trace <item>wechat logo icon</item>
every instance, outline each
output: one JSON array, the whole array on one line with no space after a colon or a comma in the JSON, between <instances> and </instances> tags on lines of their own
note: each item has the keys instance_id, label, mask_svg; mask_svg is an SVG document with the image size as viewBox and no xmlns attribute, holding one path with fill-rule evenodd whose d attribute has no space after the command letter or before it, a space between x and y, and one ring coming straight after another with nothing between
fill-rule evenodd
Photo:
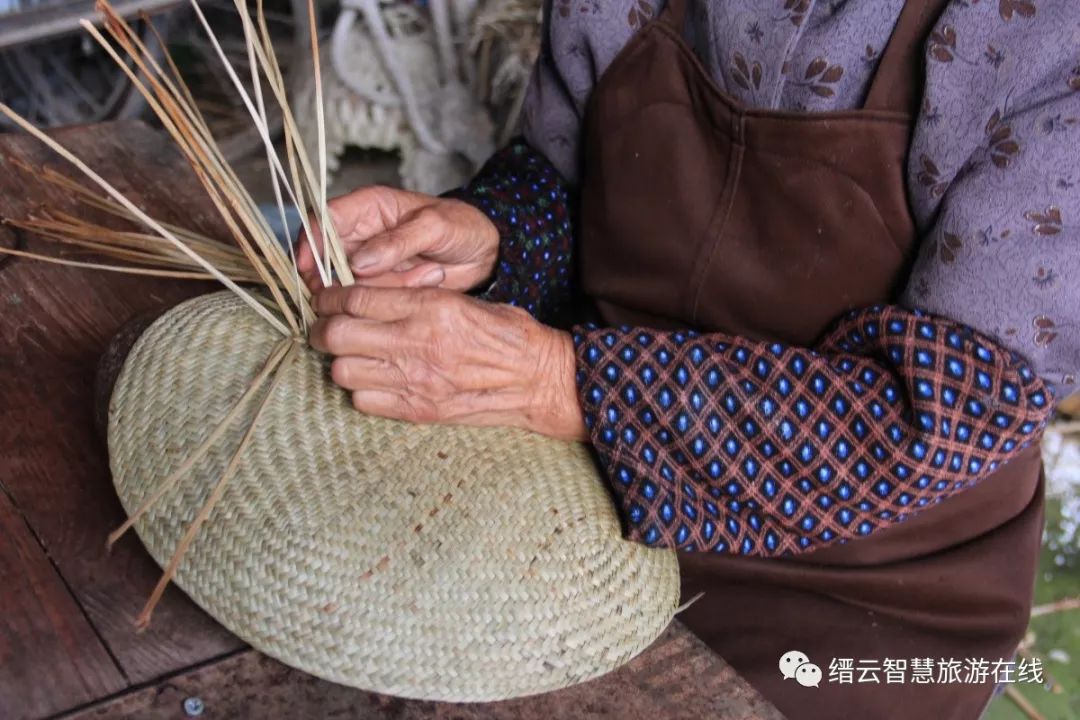
<instances>
[{"instance_id":1,"label":"wechat logo icon","mask_svg":"<svg viewBox=\"0 0 1080 720\"><path fill-rule=\"evenodd\" d=\"M804 687L819 687L822 676L822 672L819 666L810 662L808 656L801 651L793 650L787 652L780 658L779 669L784 679L793 679Z\"/></svg>"}]
</instances>

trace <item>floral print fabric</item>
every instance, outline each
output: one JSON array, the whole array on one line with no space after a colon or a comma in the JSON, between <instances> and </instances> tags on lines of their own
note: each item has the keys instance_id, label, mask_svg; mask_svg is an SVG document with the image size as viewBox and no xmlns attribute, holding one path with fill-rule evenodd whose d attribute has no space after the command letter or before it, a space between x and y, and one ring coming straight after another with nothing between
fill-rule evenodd
<instances>
[{"instance_id":1,"label":"floral print fabric","mask_svg":"<svg viewBox=\"0 0 1080 720\"><path fill-rule=\"evenodd\" d=\"M901 302L963 322L996 337L1026 357L1062 398L1077 389L1080 372L1080 249L1080 4L1072 0L955 0L946 7L927 42L925 95L913 134L908 173L910 202L925 242ZM747 106L813 112L857 108L862 104L904 0L688 0L687 37L721 88ZM577 179L581 120L594 83L633 34L662 10L664 0L549 0L549 28L525 106L525 137L573 184Z\"/></svg>"},{"instance_id":2,"label":"floral print fabric","mask_svg":"<svg viewBox=\"0 0 1080 720\"><path fill-rule=\"evenodd\" d=\"M1024 354L1061 397L1076 390L1080 357L1080 142L1080 6L1071 0L960 0L947 7L928 43L926 91L909 158L909 185L914 213L925 234L921 252L901 302L942 314L976 327Z\"/></svg>"}]
</instances>

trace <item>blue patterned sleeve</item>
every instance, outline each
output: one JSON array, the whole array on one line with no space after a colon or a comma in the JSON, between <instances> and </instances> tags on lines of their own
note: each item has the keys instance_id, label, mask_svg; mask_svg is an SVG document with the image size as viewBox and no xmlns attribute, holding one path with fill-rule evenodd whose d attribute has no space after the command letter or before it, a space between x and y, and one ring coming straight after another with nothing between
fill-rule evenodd
<instances>
[{"instance_id":1,"label":"blue patterned sleeve","mask_svg":"<svg viewBox=\"0 0 1080 720\"><path fill-rule=\"evenodd\" d=\"M493 283L484 295L486 299L522 307L542 322L555 323L564 318L572 303L572 229L569 192L560 175L546 159L523 141L517 141L495 155L469 184L446 195L475 206L487 215L498 229L501 241Z\"/></svg>"},{"instance_id":2,"label":"blue patterned sleeve","mask_svg":"<svg viewBox=\"0 0 1080 720\"><path fill-rule=\"evenodd\" d=\"M714 333L666 332L627 328L575 327L579 396L591 437L620 506L629 538L652 546L759 556L796 553L871 534L974 485L1037 439L1051 412L1052 397L1024 359L959 323L891 306L862 310L843 319L819 347L808 349Z\"/></svg>"}]
</instances>

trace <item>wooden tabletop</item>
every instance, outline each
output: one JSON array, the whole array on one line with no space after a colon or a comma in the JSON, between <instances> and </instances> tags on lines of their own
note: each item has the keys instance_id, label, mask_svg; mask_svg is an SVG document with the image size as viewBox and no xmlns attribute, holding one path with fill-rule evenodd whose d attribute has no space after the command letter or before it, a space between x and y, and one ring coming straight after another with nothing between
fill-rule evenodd
<instances>
[{"instance_id":1,"label":"wooden tabletop","mask_svg":"<svg viewBox=\"0 0 1080 720\"><path fill-rule=\"evenodd\" d=\"M148 631L136 635L132 623L161 573L132 532L106 555L104 539L124 518L112 486L104 446L93 427L93 386L96 362L110 338L124 322L145 312L160 310L211 287L74 269L19 259L0 260L0 718L11 720L50 718L183 718L201 702L204 718L537 718L689 718L768 720L782 717L719 658L676 621L645 654L608 676L566 690L526 699L492 704L456 705L398 700L332 684L286 667L244 646L173 587L168 590ZM165 137L136 122L64 129L56 137L155 217L215 234L221 230L208 201ZM41 204L74 210L69 200L36 178L13 168L11 157L74 172L27 136L0 135L0 217L21 218ZM42 245L0 226L0 244Z\"/></svg>"}]
</instances>

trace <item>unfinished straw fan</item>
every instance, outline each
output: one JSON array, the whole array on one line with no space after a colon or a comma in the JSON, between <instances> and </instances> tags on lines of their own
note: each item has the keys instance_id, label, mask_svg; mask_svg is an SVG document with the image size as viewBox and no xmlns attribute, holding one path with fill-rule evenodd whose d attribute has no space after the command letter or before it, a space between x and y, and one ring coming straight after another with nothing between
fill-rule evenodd
<instances>
[{"instance_id":1,"label":"unfinished straw fan","mask_svg":"<svg viewBox=\"0 0 1080 720\"><path fill-rule=\"evenodd\" d=\"M139 224L139 230L116 231L56 211L14 222L68 248L89 250L125 264L79 261L53 255L29 255L48 261L171 277L216 278L231 291L190 300L163 316L137 341L120 374L110 405L109 450L116 489L131 518L109 540L133 526L165 572L139 621L144 624L171 579L220 622L257 648L291 665L336 682L407 697L459 701L497 700L559 688L609 672L647 647L671 620L679 593L675 554L625 542L611 501L586 448L515 430L415 426L358 414L328 379L326 361L306 345L306 328L313 317L309 294L251 198L225 161L187 88L166 54L163 67L108 4L100 3L109 40L88 22L83 25L124 69L127 55L139 72L126 71L193 167L230 231L229 243L155 221L66 150L0 103L0 110L83 171L108 197L100 197L55 172L41 171L86 205ZM280 212L293 204L305 219L323 282L353 282L342 247L327 219L324 135L315 162L305 153L259 4L254 16L237 0L253 76L246 85L219 54L264 141ZM267 101L280 106L285 126L284 157L277 156L267 130ZM318 48L312 33L317 115L321 116ZM219 53L215 35L196 4L195 13Z\"/></svg>"}]
</instances>

